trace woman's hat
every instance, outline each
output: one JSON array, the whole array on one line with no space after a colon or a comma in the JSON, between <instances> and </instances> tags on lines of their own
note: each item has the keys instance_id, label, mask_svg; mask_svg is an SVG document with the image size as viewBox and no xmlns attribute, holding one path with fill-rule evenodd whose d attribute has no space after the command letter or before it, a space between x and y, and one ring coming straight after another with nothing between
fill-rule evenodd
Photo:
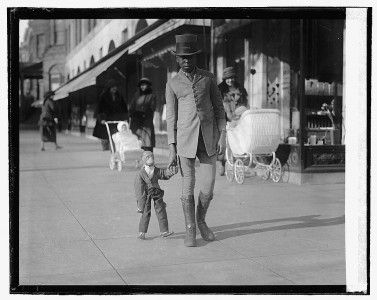
<instances>
[{"instance_id":1,"label":"woman's hat","mask_svg":"<svg viewBox=\"0 0 377 300\"><path fill-rule=\"evenodd\" d=\"M225 80L234 77L232 78L236 77L236 73L234 67L228 67L224 69L223 74L223 80Z\"/></svg>"},{"instance_id":2,"label":"woman's hat","mask_svg":"<svg viewBox=\"0 0 377 300\"><path fill-rule=\"evenodd\" d=\"M127 122L121 121L123 122L119 122L117 125L117 129L119 133L120 132L122 128L123 125L126 125L128 131L129 127L129 126Z\"/></svg>"},{"instance_id":3,"label":"woman's hat","mask_svg":"<svg viewBox=\"0 0 377 300\"><path fill-rule=\"evenodd\" d=\"M55 92L50 90L48 91L44 94L44 98L45 100L54 96L55 94Z\"/></svg>"},{"instance_id":4,"label":"woman's hat","mask_svg":"<svg viewBox=\"0 0 377 300\"><path fill-rule=\"evenodd\" d=\"M145 83L151 86L152 84L152 83L149 78L145 77L144 77L140 79L138 85L139 86L144 83Z\"/></svg>"},{"instance_id":5,"label":"woman's hat","mask_svg":"<svg viewBox=\"0 0 377 300\"><path fill-rule=\"evenodd\" d=\"M177 35L175 36L176 42L176 51L171 51L176 55L181 56L185 56L194 55L201 52L201 50L197 48L197 36L193 34L184 34L182 35Z\"/></svg>"},{"instance_id":6,"label":"woman's hat","mask_svg":"<svg viewBox=\"0 0 377 300\"><path fill-rule=\"evenodd\" d=\"M109 79L106 84L107 88L110 88L116 86L116 87L118 86L117 81L113 79Z\"/></svg>"}]
</instances>

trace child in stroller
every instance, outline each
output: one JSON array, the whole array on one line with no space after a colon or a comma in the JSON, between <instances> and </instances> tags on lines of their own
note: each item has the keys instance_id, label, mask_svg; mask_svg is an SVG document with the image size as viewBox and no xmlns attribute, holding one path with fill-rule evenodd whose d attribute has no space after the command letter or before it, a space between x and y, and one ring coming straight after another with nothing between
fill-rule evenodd
<instances>
[{"instance_id":1,"label":"child in stroller","mask_svg":"<svg viewBox=\"0 0 377 300\"><path fill-rule=\"evenodd\" d=\"M118 132L117 132L111 136L114 142L115 146L116 152L119 156L121 161L124 162L125 160L125 153L128 151L133 150L137 150L141 148L141 144L137 137L138 136L133 135L129 128L129 126L127 122L119 122L117 126Z\"/></svg>"},{"instance_id":2,"label":"child in stroller","mask_svg":"<svg viewBox=\"0 0 377 300\"><path fill-rule=\"evenodd\" d=\"M113 121L117 123L117 127L118 131L110 137L114 143L114 150L111 146L112 154L110 160L110 169L113 170L117 164L118 166L118 170L121 171L122 167L122 163L125 163L125 157L126 159L125 153L128 151L141 151L141 142L136 135L132 134L132 133L127 122L121 121ZM136 167L138 167L138 161L136 161ZM109 136L111 131L108 130ZM108 122L107 121L106 126Z\"/></svg>"}]
</instances>

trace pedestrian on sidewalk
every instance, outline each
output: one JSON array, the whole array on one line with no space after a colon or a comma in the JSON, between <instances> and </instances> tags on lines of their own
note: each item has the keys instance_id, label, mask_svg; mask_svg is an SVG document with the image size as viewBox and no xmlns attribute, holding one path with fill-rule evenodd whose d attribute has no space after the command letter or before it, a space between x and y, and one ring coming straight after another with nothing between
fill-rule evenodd
<instances>
[{"instance_id":1,"label":"pedestrian on sidewalk","mask_svg":"<svg viewBox=\"0 0 377 300\"><path fill-rule=\"evenodd\" d=\"M156 97L152 91L152 83L148 78L144 77L139 80L138 85L139 89L136 93L130 104L130 112L131 122L130 127L131 131L135 134L141 139L142 143L141 148L146 151L151 151L152 153L155 146L155 133L154 126L153 122L154 112L156 108Z\"/></svg>"},{"instance_id":2,"label":"pedestrian on sidewalk","mask_svg":"<svg viewBox=\"0 0 377 300\"><path fill-rule=\"evenodd\" d=\"M213 233L208 227L205 221L206 214L212 198L215 181L217 154L222 154L225 150L225 114L220 93L214 75L207 71L200 69L196 66L196 55L201 51L197 49L197 36L192 34L185 34L176 36L176 60L180 67L179 72L166 83L167 123L168 142L170 150L168 167L178 163L182 177L182 192L181 199L185 220L186 234L184 244L190 248L196 246L196 222L203 240L212 241L216 238ZM195 160L197 156L200 162L200 170L203 174L202 189L199 194L195 218L195 202L194 198L195 176Z\"/></svg>"},{"instance_id":3,"label":"pedestrian on sidewalk","mask_svg":"<svg viewBox=\"0 0 377 300\"><path fill-rule=\"evenodd\" d=\"M226 115L226 122L232 122L238 120L243 112L248 109L247 93L244 87L236 81L236 72L234 67L228 67L224 69L222 78L224 79L218 86L222 97L224 108ZM221 163L219 173L222 177L225 173L225 164L226 160L225 155L219 155L218 159Z\"/></svg>"},{"instance_id":4,"label":"pedestrian on sidewalk","mask_svg":"<svg viewBox=\"0 0 377 300\"><path fill-rule=\"evenodd\" d=\"M148 228L151 215L151 202L154 201L154 207L159 225L160 232L162 237L170 236L174 232L169 231L167 214L166 209L166 204L163 200L164 192L159 185L158 180L167 180L177 173L177 167L171 167L168 169L163 169L155 167L154 162L154 154L150 151L145 151L142 156L142 166L135 179L134 185L137 202L137 212L142 213L139 223L139 239L144 239Z\"/></svg>"},{"instance_id":5,"label":"pedestrian on sidewalk","mask_svg":"<svg viewBox=\"0 0 377 300\"><path fill-rule=\"evenodd\" d=\"M105 124L106 121L128 121L128 110L127 105L123 98L118 89L118 84L115 80L111 79L107 83L106 89L102 92L100 96L100 100L97 107L97 118L95 127L93 131L93 135L101 140L102 150L109 150L109 138ZM110 133L111 135L117 132L117 124L109 124Z\"/></svg>"},{"instance_id":6,"label":"pedestrian on sidewalk","mask_svg":"<svg viewBox=\"0 0 377 300\"><path fill-rule=\"evenodd\" d=\"M56 151L62 147L57 144L56 129L57 120L55 107L53 99L54 93L53 91L48 91L45 95L39 122L41 135L41 151L45 151L44 142L54 142Z\"/></svg>"}]
</instances>

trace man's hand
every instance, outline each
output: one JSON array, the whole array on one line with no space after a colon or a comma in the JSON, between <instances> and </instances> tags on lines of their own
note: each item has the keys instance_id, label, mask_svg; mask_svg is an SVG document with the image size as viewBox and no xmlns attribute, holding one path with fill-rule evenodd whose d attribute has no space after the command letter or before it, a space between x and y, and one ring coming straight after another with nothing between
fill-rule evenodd
<instances>
[{"instance_id":1,"label":"man's hand","mask_svg":"<svg viewBox=\"0 0 377 300\"><path fill-rule=\"evenodd\" d=\"M58 123L58 118L54 118L54 121L57 125Z\"/></svg>"},{"instance_id":2,"label":"man's hand","mask_svg":"<svg viewBox=\"0 0 377 300\"><path fill-rule=\"evenodd\" d=\"M176 148L175 144L171 144L169 145L170 151L169 156L168 165L167 167L169 168L177 165L177 157Z\"/></svg>"},{"instance_id":3,"label":"man's hand","mask_svg":"<svg viewBox=\"0 0 377 300\"><path fill-rule=\"evenodd\" d=\"M225 153L226 143L226 131L224 130L222 130L221 133L218 143L217 147L217 151L218 155L221 155Z\"/></svg>"},{"instance_id":4,"label":"man's hand","mask_svg":"<svg viewBox=\"0 0 377 300\"><path fill-rule=\"evenodd\" d=\"M101 120L101 124L105 124L106 122L106 120Z\"/></svg>"}]
</instances>

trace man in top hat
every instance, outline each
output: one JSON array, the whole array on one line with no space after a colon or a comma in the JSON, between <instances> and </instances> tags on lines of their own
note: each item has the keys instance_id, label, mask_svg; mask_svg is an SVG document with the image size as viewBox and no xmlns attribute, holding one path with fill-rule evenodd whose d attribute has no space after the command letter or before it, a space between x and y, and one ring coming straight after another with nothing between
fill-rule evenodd
<instances>
[{"instance_id":1,"label":"man in top hat","mask_svg":"<svg viewBox=\"0 0 377 300\"><path fill-rule=\"evenodd\" d=\"M211 200L212 200L215 181L217 154L222 154L225 150L225 115L221 97L214 75L196 66L196 55L201 51L197 49L197 36L192 34L176 35L176 51L173 51L180 68L179 72L166 83L167 124L168 142L170 150L169 161L169 167L178 163L182 177L182 192L181 199L185 220L186 229L185 246L196 246L196 222L203 240L212 241L216 238L206 224L205 217ZM202 187L198 199L195 223L195 204L194 197L195 175L195 160L197 156L201 164L200 169L203 173Z\"/></svg>"}]
</instances>

